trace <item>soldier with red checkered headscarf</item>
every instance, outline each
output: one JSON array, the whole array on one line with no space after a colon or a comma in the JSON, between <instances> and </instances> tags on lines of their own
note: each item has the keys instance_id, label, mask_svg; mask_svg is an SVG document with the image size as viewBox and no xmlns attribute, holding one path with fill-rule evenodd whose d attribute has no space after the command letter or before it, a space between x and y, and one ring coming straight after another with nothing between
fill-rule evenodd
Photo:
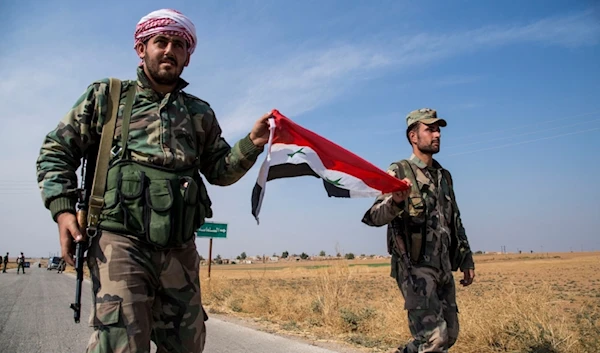
<instances>
[{"instance_id":1,"label":"soldier with red checkered headscarf","mask_svg":"<svg viewBox=\"0 0 600 353\"><path fill-rule=\"evenodd\" d=\"M167 9L162 9L150 13L142 18L137 24L134 36L135 41L134 48L139 43L143 43L153 36L159 34L176 35L185 38L188 46L188 51L190 55L194 52L197 40L195 26L189 19L177 10Z\"/></svg>"},{"instance_id":2,"label":"soldier with red checkered headscarf","mask_svg":"<svg viewBox=\"0 0 600 353\"><path fill-rule=\"evenodd\" d=\"M222 131L214 112L208 103L184 91L188 83L180 77L196 48L197 40L195 27L188 17L175 10L161 9L142 17L135 28L134 48L141 61L137 69L137 80L122 80L116 129L110 153L106 155L110 160L100 214L87 219L98 220L96 236L91 228L79 229L75 215L78 193L72 186L78 184L76 171L82 163L78 157L97 149L106 120L110 93L109 79L98 80L92 83L54 130L46 136L37 161L37 178L44 203L58 224L62 256L69 265L73 266L73 242L89 241L87 259L93 293L93 302L90 323L95 330L88 344L87 353L112 352L150 352L151 340L155 342L158 352L178 352L201 353L205 345L206 330L204 321L208 318L202 304L199 271L200 260L195 243L195 233L213 213L204 180L213 185L227 186L236 183L250 170L263 150L269 136L268 113L257 120L249 133L231 146L221 135ZM93 175L94 171L87 170L85 175ZM122 108L132 103L131 110Z\"/></svg>"},{"instance_id":3,"label":"soldier with red checkered headscarf","mask_svg":"<svg viewBox=\"0 0 600 353\"><path fill-rule=\"evenodd\" d=\"M169 9L162 9L152 12L140 19L136 27L134 35L134 48L141 60L140 65L151 82L155 84L162 93L170 92L175 87L184 68L189 64L190 58L195 49L197 41L195 26L187 17L178 11Z\"/></svg>"}]
</instances>

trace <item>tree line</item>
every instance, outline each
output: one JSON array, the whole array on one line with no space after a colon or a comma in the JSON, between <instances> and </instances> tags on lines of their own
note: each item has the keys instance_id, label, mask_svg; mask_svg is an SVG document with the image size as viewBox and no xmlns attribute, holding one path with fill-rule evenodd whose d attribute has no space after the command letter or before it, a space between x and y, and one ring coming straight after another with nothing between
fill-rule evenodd
<instances>
[{"instance_id":1,"label":"tree line","mask_svg":"<svg viewBox=\"0 0 600 353\"><path fill-rule=\"evenodd\" d=\"M291 256L287 250L278 255L277 253L273 253L272 257L278 257L284 259L291 257L299 257L305 260L311 256L304 252L300 254L293 253ZM343 255L338 252L334 257L340 258L344 258L349 260L357 258L353 252L346 253ZM234 259L241 261L246 260L248 257L247 252L243 252ZM219 254L213 259L218 263L222 262L223 258ZM257 255L255 258L259 260L267 260L267 257L263 255ZM326 257L327 255L325 251L321 250L318 256L322 257ZM199 260L203 261L205 260L201 255ZM360 257L366 257L366 254L361 254ZM376 255L371 255L369 256L373 257Z\"/></svg>"}]
</instances>

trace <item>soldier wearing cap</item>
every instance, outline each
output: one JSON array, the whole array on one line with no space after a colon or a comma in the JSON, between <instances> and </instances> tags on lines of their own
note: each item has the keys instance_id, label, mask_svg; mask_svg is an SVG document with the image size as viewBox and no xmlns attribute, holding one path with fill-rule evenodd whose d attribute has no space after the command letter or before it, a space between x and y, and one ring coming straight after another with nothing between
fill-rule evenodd
<instances>
[{"instance_id":1,"label":"soldier wearing cap","mask_svg":"<svg viewBox=\"0 0 600 353\"><path fill-rule=\"evenodd\" d=\"M361 220L367 225L377 227L388 225L387 233L388 251L392 256L391 276L395 278L404 298L412 340L398 348L396 353L445 352L456 343L459 331L458 311L453 271L459 270L464 273L460 283L464 286L470 285L474 278L474 262L455 196L451 175L432 156L440 151L441 127L447 127L446 120L439 118L435 109L423 108L409 113L406 118L407 127L406 136L413 150L409 158L391 164L387 172L406 181L410 186L410 190L379 196ZM403 262L404 254L408 260Z\"/></svg>"}]
</instances>

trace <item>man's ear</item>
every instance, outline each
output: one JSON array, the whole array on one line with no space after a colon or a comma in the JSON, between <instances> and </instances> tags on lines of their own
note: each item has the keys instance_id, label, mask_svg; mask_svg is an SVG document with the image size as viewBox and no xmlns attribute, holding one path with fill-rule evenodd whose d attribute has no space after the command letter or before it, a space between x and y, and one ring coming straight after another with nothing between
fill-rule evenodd
<instances>
[{"instance_id":1,"label":"man's ear","mask_svg":"<svg viewBox=\"0 0 600 353\"><path fill-rule=\"evenodd\" d=\"M139 58L143 60L145 56L146 49L146 45L143 43L138 43L135 48L136 50L136 52Z\"/></svg>"},{"instance_id":2,"label":"man's ear","mask_svg":"<svg viewBox=\"0 0 600 353\"><path fill-rule=\"evenodd\" d=\"M417 136L418 132L415 128L414 130L409 131L409 139L412 145L414 142L416 145L417 141Z\"/></svg>"},{"instance_id":3,"label":"man's ear","mask_svg":"<svg viewBox=\"0 0 600 353\"><path fill-rule=\"evenodd\" d=\"M187 67L189 64L191 57L191 56L188 51L187 55L184 65L184 67Z\"/></svg>"}]
</instances>

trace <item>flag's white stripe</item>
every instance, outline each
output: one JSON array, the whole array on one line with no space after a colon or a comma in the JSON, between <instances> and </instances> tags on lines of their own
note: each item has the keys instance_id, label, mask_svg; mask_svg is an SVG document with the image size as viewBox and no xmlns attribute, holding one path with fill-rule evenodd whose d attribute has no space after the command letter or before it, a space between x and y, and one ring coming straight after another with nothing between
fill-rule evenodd
<instances>
[{"instance_id":1,"label":"flag's white stripe","mask_svg":"<svg viewBox=\"0 0 600 353\"><path fill-rule=\"evenodd\" d=\"M270 132L267 146L267 153L266 157L261 166L257 180L257 184L261 186L261 190L256 210L256 215L260 214L260 211L266 187L266 183L268 175L268 171L270 166L271 157L272 141L274 135L274 131L276 127L275 119L270 117L269 121L270 127ZM258 216L256 217L257 225L259 222Z\"/></svg>"},{"instance_id":2,"label":"flag's white stripe","mask_svg":"<svg viewBox=\"0 0 600 353\"><path fill-rule=\"evenodd\" d=\"M326 169L317 153L309 147L305 146L300 146L293 144L284 144L276 143L269 148L270 160L269 167L277 165L288 164L298 164L307 163L316 174L325 179L334 180L340 179L338 187L350 191L350 197L375 197L381 195L381 191L373 188L364 183L362 180L354 176L340 171ZM302 153L294 153L302 148ZM294 156L290 157L291 153Z\"/></svg>"},{"instance_id":3,"label":"flag's white stripe","mask_svg":"<svg viewBox=\"0 0 600 353\"><path fill-rule=\"evenodd\" d=\"M267 180L268 174L268 170L270 166L272 150L273 145L272 142L276 125L274 118L269 119L270 128L270 132L269 137L266 157L261 166L257 180L257 183L262 187L264 193L265 185Z\"/></svg>"}]
</instances>

